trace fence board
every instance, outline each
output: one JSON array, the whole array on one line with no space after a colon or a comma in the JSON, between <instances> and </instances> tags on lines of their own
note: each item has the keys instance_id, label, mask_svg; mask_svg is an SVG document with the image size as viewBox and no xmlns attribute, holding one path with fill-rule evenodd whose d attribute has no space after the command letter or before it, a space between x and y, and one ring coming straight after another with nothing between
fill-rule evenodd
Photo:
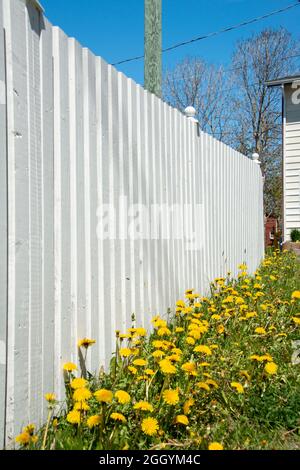
<instances>
[{"instance_id":1,"label":"fence board","mask_svg":"<svg viewBox=\"0 0 300 470\"><path fill-rule=\"evenodd\" d=\"M5 55L5 34L3 22L3 12L2 5L0 5L0 205L1 209L0 228L0 321L0 442L2 446L4 442L5 412L6 396L6 389L5 385L6 379L6 340L7 318L7 229L7 161L7 132L6 123L7 119L6 106L6 78Z\"/></svg>"},{"instance_id":2,"label":"fence board","mask_svg":"<svg viewBox=\"0 0 300 470\"><path fill-rule=\"evenodd\" d=\"M41 237L42 251L42 274L41 278L42 302L41 312L42 316L42 386L43 390L42 395L50 391L54 390L54 259L53 255L54 241L53 231L54 217L54 189L53 185L54 175L53 152L54 154L53 141L53 72L52 49L52 27L49 22L45 21L45 27L41 32L41 44L40 48L41 68L41 143L41 155L42 175L41 188L42 210L42 233ZM44 406L42 406L43 418L45 419L46 411Z\"/></svg>"}]
</instances>

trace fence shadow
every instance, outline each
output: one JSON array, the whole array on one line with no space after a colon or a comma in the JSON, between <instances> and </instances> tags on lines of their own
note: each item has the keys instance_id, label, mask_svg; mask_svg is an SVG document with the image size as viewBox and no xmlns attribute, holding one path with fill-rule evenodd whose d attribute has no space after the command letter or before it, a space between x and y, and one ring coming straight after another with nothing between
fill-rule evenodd
<instances>
[{"instance_id":1,"label":"fence shadow","mask_svg":"<svg viewBox=\"0 0 300 470\"><path fill-rule=\"evenodd\" d=\"M41 35L42 30L46 29L45 28L45 24L44 17L42 13L34 4L32 1L27 1L26 6L31 27L34 32L39 36Z\"/></svg>"}]
</instances>

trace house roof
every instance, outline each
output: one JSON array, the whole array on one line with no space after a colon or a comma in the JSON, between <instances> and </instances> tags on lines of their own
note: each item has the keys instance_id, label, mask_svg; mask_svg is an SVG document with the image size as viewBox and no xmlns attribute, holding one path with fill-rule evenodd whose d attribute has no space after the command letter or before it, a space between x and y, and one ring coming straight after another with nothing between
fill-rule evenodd
<instances>
[{"instance_id":1,"label":"house roof","mask_svg":"<svg viewBox=\"0 0 300 470\"><path fill-rule=\"evenodd\" d=\"M292 76L288 76L272 80L269 80L264 83L269 87L278 86L287 84L291 84L291 83L300 81L300 74Z\"/></svg>"}]
</instances>

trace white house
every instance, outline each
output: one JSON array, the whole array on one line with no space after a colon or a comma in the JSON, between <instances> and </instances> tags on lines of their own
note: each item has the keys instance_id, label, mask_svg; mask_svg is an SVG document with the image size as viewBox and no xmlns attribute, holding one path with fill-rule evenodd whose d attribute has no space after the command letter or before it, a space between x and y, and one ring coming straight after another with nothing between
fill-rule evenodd
<instances>
[{"instance_id":1,"label":"white house","mask_svg":"<svg viewBox=\"0 0 300 470\"><path fill-rule=\"evenodd\" d=\"M282 88L283 100L283 241L290 241L290 231L295 228L300 229L300 75L271 80L266 83L268 87L279 86Z\"/></svg>"}]
</instances>

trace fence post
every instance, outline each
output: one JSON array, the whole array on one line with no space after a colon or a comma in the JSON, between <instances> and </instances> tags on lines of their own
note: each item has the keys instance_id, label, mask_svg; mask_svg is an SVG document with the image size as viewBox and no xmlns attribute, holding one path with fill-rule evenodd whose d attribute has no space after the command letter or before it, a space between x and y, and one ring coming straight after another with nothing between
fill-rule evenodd
<instances>
[{"instance_id":1,"label":"fence post","mask_svg":"<svg viewBox=\"0 0 300 470\"><path fill-rule=\"evenodd\" d=\"M162 91L162 4L161 0L145 0L145 50L144 73L144 81L145 89L152 93L156 94L159 97L161 97Z\"/></svg>"}]
</instances>

